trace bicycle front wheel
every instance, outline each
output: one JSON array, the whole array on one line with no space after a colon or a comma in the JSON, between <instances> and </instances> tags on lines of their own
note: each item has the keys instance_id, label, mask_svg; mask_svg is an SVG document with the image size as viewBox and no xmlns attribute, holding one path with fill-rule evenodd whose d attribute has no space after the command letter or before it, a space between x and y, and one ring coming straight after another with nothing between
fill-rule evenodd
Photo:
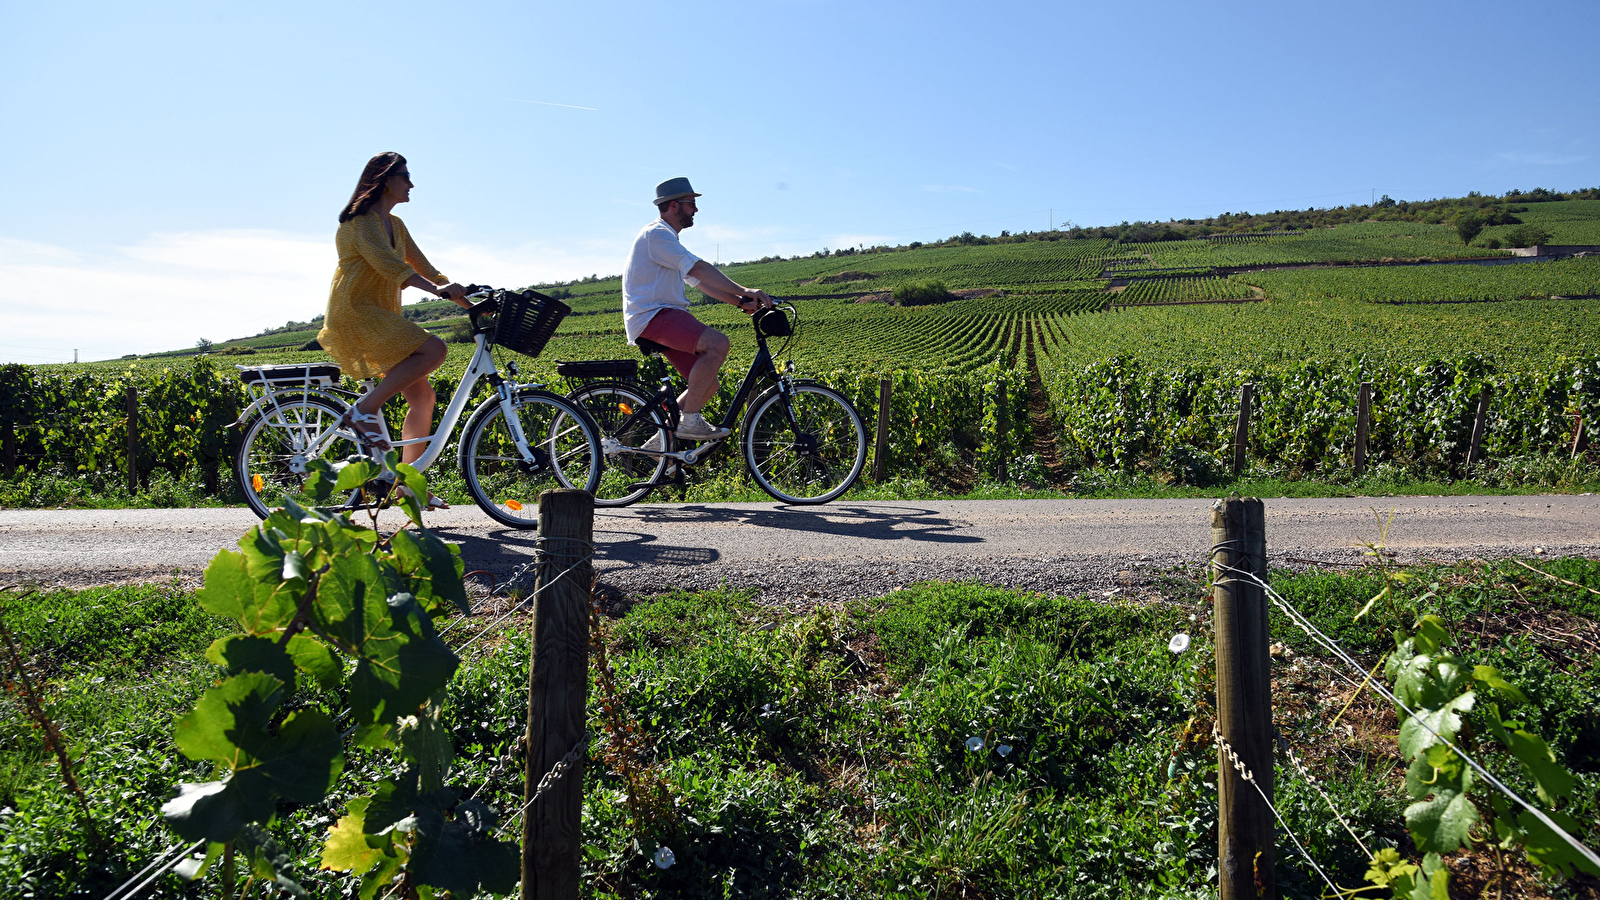
<instances>
[{"instance_id":1,"label":"bicycle front wheel","mask_svg":"<svg viewBox=\"0 0 1600 900\"><path fill-rule=\"evenodd\" d=\"M347 434L334 430L345 409L330 400L307 396L286 399L266 407L246 425L235 466L237 481L244 499L255 514L264 519L287 498L301 495L311 460L321 459L337 464L362 452Z\"/></svg>"},{"instance_id":2,"label":"bicycle front wheel","mask_svg":"<svg viewBox=\"0 0 1600 900\"><path fill-rule=\"evenodd\" d=\"M636 412L649 406L650 397L631 385L613 382L603 382L585 386L567 395L568 399L583 407L592 417L600 432L606 462L598 486L593 492L596 506L619 507L630 505L645 497L663 477L669 463L668 459L634 451L643 448L672 452L675 448L674 436L659 408L651 410L649 416L623 428Z\"/></svg>"},{"instance_id":3,"label":"bicycle front wheel","mask_svg":"<svg viewBox=\"0 0 1600 900\"><path fill-rule=\"evenodd\" d=\"M491 518L513 528L530 529L538 526L538 499L542 491L572 487L593 492L599 481L603 459L596 430L591 419L580 408L558 395L538 390L526 390L514 395L509 404L515 417L515 428L498 398L482 404L469 421L460 446L460 467L470 496Z\"/></svg>"},{"instance_id":4,"label":"bicycle front wheel","mask_svg":"<svg viewBox=\"0 0 1600 900\"><path fill-rule=\"evenodd\" d=\"M794 383L786 393L779 386L769 390L755 401L745 419L742 438L747 467L761 488L780 501L797 504L813 504L831 501L846 492L860 476L866 458L867 440L862 418L844 396L825 386L813 383Z\"/></svg>"}]
</instances>

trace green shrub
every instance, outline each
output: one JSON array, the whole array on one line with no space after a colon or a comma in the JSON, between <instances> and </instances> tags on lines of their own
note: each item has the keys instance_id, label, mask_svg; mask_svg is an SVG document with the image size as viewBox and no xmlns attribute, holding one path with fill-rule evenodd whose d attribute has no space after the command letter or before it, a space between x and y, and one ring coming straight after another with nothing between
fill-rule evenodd
<instances>
[{"instance_id":1,"label":"green shrub","mask_svg":"<svg viewBox=\"0 0 1600 900\"><path fill-rule=\"evenodd\" d=\"M1513 247L1528 247L1537 246L1549 243L1553 236L1549 230L1534 224L1526 224L1515 227L1503 235L1507 245Z\"/></svg>"},{"instance_id":2,"label":"green shrub","mask_svg":"<svg viewBox=\"0 0 1600 900\"><path fill-rule=\"evenodd\" d=\"M904 281L893 290L895 304L902 306L929 305L949 301L952 297L944 282L936 279Z\"/></svg>"}]
</instances>

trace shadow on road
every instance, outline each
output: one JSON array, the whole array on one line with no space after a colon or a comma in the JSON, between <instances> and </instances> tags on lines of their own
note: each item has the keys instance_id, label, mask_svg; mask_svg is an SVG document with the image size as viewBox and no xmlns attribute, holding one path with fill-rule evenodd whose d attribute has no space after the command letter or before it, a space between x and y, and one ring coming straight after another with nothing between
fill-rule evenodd
<instances>
[{"instance_id":1,"label":"shadow on road","mask_svg":"<svg viewBox=\"0 0 1600 900\"><path fill-rule=\"evenodd\" d=\"M975 535L954 533L965 526L932 510L899 505L888 507L837 504L824 507L802 506L781 506L758 509L739 509L698 505L641 508L631 511L630 517L646 523L685 524L700 522L710 525L741 525L825 534L858 539L892 541L908 540L942 543L982 543L982 538ZM605 511L599 510L596 519L597 533L604 520Z\"/></svg>"},{"instance_id":2,"label":"shadow on road","mask_svg":"<svg viewBox=\"0 0 1600 900\"><path fill-rule=\"evenodd\" d=\"M635 508L622 515L598 509L595 518L596 562L636 567L690 567L720 562L723 552L706 544L666 543L651 525L667 528L702 524L709 527L741 526L823 534L840 538L887 542L908 541L953 544L982 543L982 537L957 532L967 526L930 509L900 505L879 507L860 504L838 504L825 507L780 506L755 510L703 505L681 505ZM482 569L502 575L533 558L537 533L504 528L486 533L436 528L441 535L460 544L467 569Z\"/></svg>"}]
</instances>

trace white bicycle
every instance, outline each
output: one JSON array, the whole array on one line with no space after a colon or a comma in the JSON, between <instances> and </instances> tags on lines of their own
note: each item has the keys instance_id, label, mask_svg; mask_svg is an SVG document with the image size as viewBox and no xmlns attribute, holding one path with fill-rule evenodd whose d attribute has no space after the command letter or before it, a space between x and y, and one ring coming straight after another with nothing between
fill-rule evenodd
<instances>
[{"instance_id":1,"label":"white bicycle","mask_svg":"<svg viewBox=\"0 0 1600 900\"><path fill-rule=\"evenodd\" d=\"M478 301L467 310L476 348L434 434L411 440L389 440L394 448L423 442L427 447L413 466L423 472L441 456L480 379L495 390L470 416L458 445L459 466L471 498L494 520L515 528L537 528L538 497L543 490L575 487L593 492L600 481L604 458L597 427L583 408L537 384L516 383L517 367L513 361L506 366L511 381L501 376L491 352L491 344L536 357L571 307L532 291L518 293L472 285L467 296ZM235 468L240 490L254 513L263 518L285 498L301 494L311 461L322 458L337 466L366 456L385 468L378 481L352 493L343 508L356 509L387 505L395 478L378 454L368 454L351 429L338 425L347 409L377 382L367 379L358 393L339 388L340 368L330 363L237 368L252 400L235 423L244 426ZM386 421L380 427L386 440L389 435Z\"/></svg>"}]
</instances>

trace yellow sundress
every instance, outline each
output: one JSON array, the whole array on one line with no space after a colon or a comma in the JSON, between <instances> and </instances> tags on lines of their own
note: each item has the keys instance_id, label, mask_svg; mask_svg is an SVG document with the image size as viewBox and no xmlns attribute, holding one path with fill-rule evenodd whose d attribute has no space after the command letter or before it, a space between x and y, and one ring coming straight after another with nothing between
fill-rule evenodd
<instances>
[{"instance_id":1,"label":"yellow sundress","mask_svg":"<svg viewBox=\"0 0 1600 900\"><path fill-rule=\"evenodd\" d=\"M337 235L338 266L333 278L324 325L316 339L347 375L360 379L378 376L416 351L430 334L401 315L400 293L405 281L415 273L439 285L450 281L437 271L416 246L400 218L391 214L394 238L391 242L374 210L340 224Z\"/></svg>"}]
</instances>

